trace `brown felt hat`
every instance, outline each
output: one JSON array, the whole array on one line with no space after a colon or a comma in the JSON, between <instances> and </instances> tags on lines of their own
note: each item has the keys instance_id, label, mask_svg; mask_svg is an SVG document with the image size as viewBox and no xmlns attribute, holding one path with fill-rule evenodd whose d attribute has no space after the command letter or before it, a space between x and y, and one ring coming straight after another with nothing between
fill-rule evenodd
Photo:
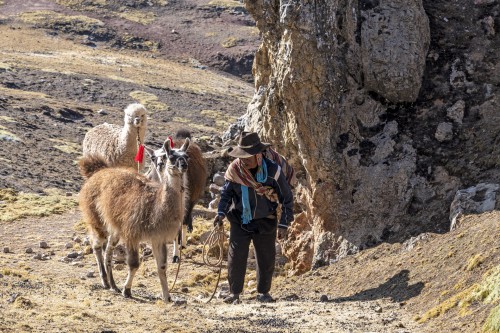
<instances>
[{"instance_id":1,"label":"brown felt hat","mask_svg":"<svg viewBox=\"0 0 500 333\"><path fill-rule=\"evenodd\" d=\"M259 137L257 133L253 132L247 132L243 131L240 135L237 146L233 147L228 150L228 155L233 157L240 158L245 158L250 157L259 153L267 149L272 144L266 143L261 142Z\"/></svg>"}]
</instances>

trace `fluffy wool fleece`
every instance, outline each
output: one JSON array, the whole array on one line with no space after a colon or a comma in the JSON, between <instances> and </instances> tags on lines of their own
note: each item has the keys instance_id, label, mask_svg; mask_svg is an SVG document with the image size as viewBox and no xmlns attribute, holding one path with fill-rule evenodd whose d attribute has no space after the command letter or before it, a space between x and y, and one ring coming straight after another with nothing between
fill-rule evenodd
<instances>
[{"instance_id":1,"label":"fluffy wool fleece","mask_svg":"<svg viewBox=\"0 0 500 333\"><path fill-rule=\"evenodd\" d=\"M95 157L81 159L79 163L83 176L88 177L79 194L80 207L86 222L94 236L98 238L106 238L110 230L119 236L126 245L133 248L142 240L155 240L158 236L165 241L172 241L178 233L184 213L184 200L182 191L183 179L183 174L174 168L166 168L163 184L152 181L137 173L134 169L121 167L103 168L106 164L102 159Z\"/></svg>"},{"instance_id":2,"label":"fluffy wool fleece","mask_svg":"<svg viewBox=\"0 0 500 333\"><path fill-rule=\"evenodd\" d=\"M147 126L147 112L144 106L138 103L134 103L127 106L124 111L124 123L123 127L113 124L104 123L93 128L87 132L83 141L83 156L98 156L105 160L111 166L118 166L137 167L137 163L134 161L138 148L138 138L140 143L144 143L144 139ZM142 168L142 164L138 167Z\"/></svg>"}]
</instances>

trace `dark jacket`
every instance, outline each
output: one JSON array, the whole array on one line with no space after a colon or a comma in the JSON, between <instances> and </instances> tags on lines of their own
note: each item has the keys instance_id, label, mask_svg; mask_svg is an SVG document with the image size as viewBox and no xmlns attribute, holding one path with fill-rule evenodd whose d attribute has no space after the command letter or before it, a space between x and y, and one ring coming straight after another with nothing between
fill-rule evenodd
<instances>
[{"instance_id":1,"label":"dark jacket","mask_svg":"<svg viewBox=\"0 0 500 333\"><path fill-rule=\"evenodd\" d=\"M266 180L262 185L272 187L278 196L279 201L282 205L282 211L278 226L284 228L288 227L288 225L293 219L293 195L284 175L279 166L269 159L265 158L267 168L268 176ZM241 184L231 182L226 180L225 184L221 192L221 199L218 206L218 214L225 216L230 210L236 216L241 217L243 210L241 188ZM249 187L249 200L252 213L252 219L259 219L267 217L271 215L276 215L276 211L278 206L278 202L272 202L265 197L257 194L253 188Z\"/></svg>"}]
</instances>

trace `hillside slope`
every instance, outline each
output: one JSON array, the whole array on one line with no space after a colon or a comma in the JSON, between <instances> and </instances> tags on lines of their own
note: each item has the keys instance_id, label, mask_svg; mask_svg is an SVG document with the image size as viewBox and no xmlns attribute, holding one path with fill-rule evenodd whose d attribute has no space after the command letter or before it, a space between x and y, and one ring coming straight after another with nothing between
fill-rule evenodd
<instances>
[{"instance_id":1,"label":"hillside slope","mask_svg":"<svg viewBox=\"0 0 500 333\"><path fill-rule=\"evenodd\" d=\"M250 258L246 288L240 305L225 305L217 296L210 304L205 304L215 285L216 273L202 264L200 235L210 228L211 221L202 218L203 210L198 210L194 234L186 250L173 296L176 302L166 306L160 301L161 291L153 258L143 251L141 265L133 286L133 299L125 299L120 295L100 287L95 259L84 244L85 233L81 226L79 212L71 210L62 216L54 215L43 218L30 218L0 223L0 248L8 247L8 253L0 253L0 332L105 332L145 332L309 332L392 332L396 333L451 332L481 332L491 309L499 307L500 248L498 243L500 212L465 217L466 224L459 230L443 235L430 234L410 244L384 244L300 276L286 277L286 267L279 265L272 291L277 303L263 305L255 302L255 262ZM126 271L119 261L115 266L117 283L123 283ZM176 265L169 265L168 279L171 286L177 269ZM219 290L227 290L224 269ZM40 241L48 242L48 248L39 248ZM77 253L77 257L71 260L70 253ZM26 253L27 248L33 249L33 253Z\"/></svg>"},{"instance_id":2,"label":"hillside slope","mask_svg":"<svg viewBox=\"0 0 500 333\"><path fill-rule=\"evenodd\" d=\"M280 256L272 292L277 299L275 304L263 305L255 302L255 263L251 258L242 305L225 305L218 297L207 305L203 303L214 289L216 274L201 263L202 234L211 228L210 212L197 206L195 231L184 254L173 304L165 305L159 301L160 289L154 263L146 248L142 253L141 267L133 287L134 299L128 300L100 287L95 260L86 244L79 211L75 208L76 196L83 182L74 163L81 154L81 143L87 130L104 122L122 124L124 106L138 100L149 109L149 128L145 143L158 147L167 136L182 127L189 127L195 137L210 140L218 136L245 111L255 88L244 79L215 70L222 69L240 76L248 75L248 56L256 48L258 35L245 12L238 14L240 1L161 1L121 1L38 0L0 0L0 210L0 332L161 332L392 332L396 333L475 332L483 330L493 308L499 332L499 261L500 215L498 211L463 217L460 228L450 233L421 235L404 243L384 243L299 276L290 276L290 264ZM126 271L118 257L115 266L119 283L123 282ZM176 265L169 265L169 283L173 281ZM220 290L227 290L224 270Z\"/></svg>"}]
</instances>

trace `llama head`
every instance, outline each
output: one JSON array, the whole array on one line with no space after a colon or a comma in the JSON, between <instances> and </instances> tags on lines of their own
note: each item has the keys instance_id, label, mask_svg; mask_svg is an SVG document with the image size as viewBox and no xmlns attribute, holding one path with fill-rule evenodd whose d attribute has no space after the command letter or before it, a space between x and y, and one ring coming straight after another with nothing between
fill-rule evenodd
<instances>
[{"instance_id":1,"label":"llama head","mask_svg":"<svg viewBox=\"0 0 500 333\"><path fill-rule=\"evenodd\" d=\"M181 148L177 149L172 149L170 145L170 141L171 140L167 139L161 148L155 150L145 145L145 152L149 155L150 159L150 167L148 171L145 175L147 178L156 181L161 181L162 177L165 171L165 165L166 167L170 160L170 164L171 168L175 168L176 166L175 162L177 161L177 169L182 171L183 168L187 170L187 162L189 158L186 152L188 148L190 143L189 139L185 140Z\"/></svg>"},{"instance_id":2,"label":"llama head","mask_svg":"<svg viewBox=\"0 0 500 333\"><path fill-rule=\"evenodd\" d=\"M186 152L189 146L190 142L189 138L186 138L185 142L180 149L175 149L171 148L171 143L169 138L164 143L162 148L166 154L166 160L165 169L164 173L170 173L171 175L176 174L182 174L186 172L188 167L188 160L189 158Z\"/></svg>"},{"instance_id":3,"label":"llama head","mask_svg":"<svg viewBox=\"0 0 500 333\"><path fill-rule=\"evenodd\" d=\"M137 103L132 103L125 108L124 113L125 114L124 119L125 124L138 128L142 128L146 126L146 117L147 119L146 111L145 107L141 104Z\"/></svg>"}]
</instances>

